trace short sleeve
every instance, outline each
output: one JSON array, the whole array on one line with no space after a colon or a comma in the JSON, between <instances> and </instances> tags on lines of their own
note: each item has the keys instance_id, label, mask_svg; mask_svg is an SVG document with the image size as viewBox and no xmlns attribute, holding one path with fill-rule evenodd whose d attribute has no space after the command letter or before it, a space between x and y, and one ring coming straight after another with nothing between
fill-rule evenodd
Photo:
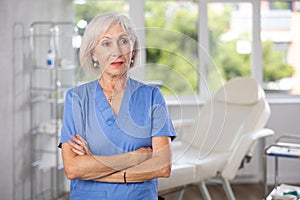
<instances>
[{"instance_id":1,"label":"short sleeve","mask_svg":"<svg viewBox=\"0 0 300 200\"><path fill-rule=\"evenodd\" d=\"M156 88L153 90L152 119L152 136L170 136L172 140L175 139L176 135L174 128L169 115L165 101L163 97L163 96L158 88Z\"/></svg>"},{"instance_id":2,"label":"short sleeve","mask_svg":"<svg viewBox=\"0 0 300 200\"><path fill-rule=\"evenodd\" d=\"M61 144L64 143L68 142L68 140L71 140L71 135L74 135L82 132L82 126L83 122L81 109L81 105L80 100L78 96L74 91L74 89L70 89L72 90L67 91L65 100L63 116L63 122L61 132L61 136L60 138L58 147L61 147Z\"/></svg>"}]
</instances>

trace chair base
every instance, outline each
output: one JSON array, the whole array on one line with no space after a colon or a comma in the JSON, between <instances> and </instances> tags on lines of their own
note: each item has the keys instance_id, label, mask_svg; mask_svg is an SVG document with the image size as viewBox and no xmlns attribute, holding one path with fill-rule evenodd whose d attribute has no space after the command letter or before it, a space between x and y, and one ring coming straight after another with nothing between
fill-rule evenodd
<instances>
[{"instance_id":1,"label":"chair base","mask_svg":"<svg viewBox=\"0 0 300 200\"><path fill-rule=\"evenodd\" d=\"M185 188L184 186L181 190L177 191L175 195L174 200L182 200L183 199L184 191L185 193Z\"/></svg>"},{"instance_id":2,"label":"chair base","mask_svg":"<svg viewBox=\"0 0 300 200\"><path fill-rule=\"evenodd\" d=\"M235 197L229 182L227 179L222 178L223 188L226 194L228 200L235 200Z\"/></svg>"},{"instance_id":3,"label":"chair base","mask_svg":"<svg viewBox=\"0 0 300 200\"><path fill-rule=\"evenodd\" d=\"M235 196L233 192L230 184L228 180L223 178L224 177L217 177L216 183L221 183L225 192L226 196L228 200L236 200ZM201 182L197 184L200 191L204 200L212 200L212 199L206 185L205 181L201 181ZM185 190L185 186L184 186L180 188L175 192L174 200L182 200ZM174 192L173 190L172 193Z\"/></svg>"},{"instance_id":4,"label":"chair base","mask_svg":"<svg viewBox=\"0 0 300 200\"><path fill-rule=\"evenodd\" d=\"M220 179L222 183L223 188L225 192L226 196L228 200L235 200L235 197L230 184L228 180L223 178L224 177L218 177L218 179ZM206 186L206 185L205 181L201 181L198 185L198 189L199 188L204 199L205 200L212 200L212 199L208 190Z\"/></svg>"},{"instance_id":5,"label":"chair base","mask_svg":"<svg viewBox=\"0 0 300 200\"><path fill-rule=\"evenodd\" d=\"M204 181L202 181L198 184L198 188L199 188L204 199L205 200L211 200L211 197Z\"/></svg>"}]
</instances>

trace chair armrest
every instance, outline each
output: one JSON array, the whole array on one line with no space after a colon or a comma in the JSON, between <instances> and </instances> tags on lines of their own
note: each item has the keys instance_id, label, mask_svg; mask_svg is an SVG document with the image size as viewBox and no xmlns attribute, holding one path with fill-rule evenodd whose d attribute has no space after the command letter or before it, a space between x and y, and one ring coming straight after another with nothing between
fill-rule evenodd
<instances>
[{"instance_id":1,"label":"chair armrest","mask_svg":"<svg viewBox=\"0 0 300 200\"><path fill-rule=\"evenodd\" d=\"M254 150L255 146L255 141L261 138L266 137L273 135L274 135L274 131L270 129L264 128L266 129L261 129L252 133L255 133L252 136L252 140L254 141L250 148L249 149L247 153L248 157L249 155L251 159L252 156L251 155Z\"/></svg>"},{"instance_id":2,"label":"chair armrest","mask_svg":"<svg viewBox=\"0 0 300 200\"><path fill-rule=\"evenodd\" d=\"M261 129L256 131L250 132L242 136L233 150L232 154L231 155L221 173L223 177L228 179L229 180L233 179L235 176L237 172L244 157L248 152L251 147L254 143L256 141L261 138L274 135L274 131L270 129L264 128L266 129Z\"/></svg>"},{"instance_id":3,"label":"chair armrest","mask_svg":"<svg viewBox=\"0 0 300 200\"><path fill-rule=\"evenodd\" d=\"M265 129L260 129L260 130L248 133L247 135L249 134L252 138L252 140L257 140L261 138L270 136L274 135L274 131L272 129L264 128Z\"/></svg>"}]
</instances>

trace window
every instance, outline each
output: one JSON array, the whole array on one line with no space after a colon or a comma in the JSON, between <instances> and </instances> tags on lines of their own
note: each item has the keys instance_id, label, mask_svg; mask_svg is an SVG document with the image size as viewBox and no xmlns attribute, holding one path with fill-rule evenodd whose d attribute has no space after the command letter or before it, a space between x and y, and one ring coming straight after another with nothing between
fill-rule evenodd
<instances>
[{"instance_id":1,"label":"window","mask_svg":"<svg viewBox=\"0 0 300 200\"><path fill-rule=\"evenodd\" d=\"M208 46L210 55L214 63L208 65L208 70L207 79L209 83L209 87L212 92L220 86L214 82L220 78L225 81L236 76L250 76L256 78L261 84L268 94L299 94L300 90L296 70L300 64L296 57L298 44L294 36L298 33L295 24L300 24L299 17L297 20L296 5L296 1L263 1L259 4L253 5L254 1L244 2L239 2L229 1L222 3L209 3L207 8L208 14L209 44ZM253 33L258 30L257 26L253 27L252 26L256 16L252 13L260 5L260 19L261 23L260 32L262 55L261 60L257 63L261 63L262 69L254 63L260 57L258 54L254 55L259 47L257 43L253 42Z\"/></svg>"},{"instance_id":2,"label":"window","mask_svg":"<svg viewBox=\"0 0 300 200\"><path fill-rule=\"evenodd\" d=\"M210 61L208 65L208 71L207 78L210 91L214 92L225 82L237 76L247 77L251 77L251 65L252 43L252 12L253 8L251 3L229 3L209 3L207 7L208 19L209 43L209 53Z\"/></svg>"},{"instance_id":3,"label":"window","mask_svg":"<svg viewBox=\"0 0 300 200\"><path fill-rule=\"evenodd\" d=\"M300 68L300 63L297 55L300 50L296 50L300 47L300 42L296 40L297 30L300 34L298 27L300 23L299 13L297 13L293 10L295 2L289 1L261 1L261 36L263 48L263 79L265 90L270 93L275 94L283 93L294 94L300 94L299 82L297 83L300 77L297 78L296 70Z\"/></svg>"},{"instance_id":4,"label":"window","mask_svg":"<svg viewBox=\"0 0 300 200\"><path fill-rule=\"evenodd\" d=\"M81 32L81 35L83 32L85 27L84 24L86 25L93 17L102 13L109 12L113 12L113 11L128 15L129 6L128 5L127 1L123 0L111 1L92 1L78 0L74 0L75 4L75 11L76 13L75 22L78 26Z\"/></svg>"},{"instance_id":5,"label":"window","mask_svg":"<svg viewBox=\"0 0 300 200\"><path fill-rule=\"evenodd\" d=\"M145 1L145 14L146 38L146 81L155 84L161 85L161 89L165 95L175 95L197 94L198 88L198 55L197 30L198 8L198 4L190 1Z\"/></svg>"},{"instance_id":6,"label":"window","mask_svg":"<svg viewBox=\"0 0 300 200\"><path fill-rule=\"evenodd\" d=\"M145 58L142 64L146 67L141 67L142 75L138 74L144 82L160 86L165 95L197 95L207 97L228 80L236 76L253 77L263 86L267 93L278 94L300 94L300 62L297 56L300 48L300 40L297 39L300 34L299 26L300 22L300 1L284 0L265 0L261 1L251 0L247 1L227 0L184 0L180 1L174 0L163 1L157 0L120 0L118 1L89 1L84 5L76 4L76 24L81 19L88 21L97 14L108 11L117 11L131 16L139 28L144 28L140 35L142 39ZM140 15L143 19L136 20Z\"/></svg>"}]
</instances>

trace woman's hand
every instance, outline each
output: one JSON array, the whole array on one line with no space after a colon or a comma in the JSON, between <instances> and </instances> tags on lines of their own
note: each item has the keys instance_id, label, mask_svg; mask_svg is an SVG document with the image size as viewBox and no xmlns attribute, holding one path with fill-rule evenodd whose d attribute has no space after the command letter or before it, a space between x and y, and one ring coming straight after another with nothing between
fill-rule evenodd
<instances>
[{"instance_id":1,"label":"woman's hand","mask_svg":"<svg viewBox=\"0 0 300 200\"><path fill-rule=\"evenodd\" d=\"M89 148L87 141L84 139L78 134L75 135L77 136L71 135L72 139L75 142L73 142L69 140L68 143L71 145L72 149L73 152L79 155L92 155L92 153Z\"/></svg>"},{"instance_id":2,"label":"woman's hand","mask_svg":"<svg viewBox=\"0 0 300 200\"><path fill-rule=\"evenodd\" d=\"M89 148L87 142L83 138L78 135L72 137L72 140L62 144L62 156L64 164L64 169L68 179L72 180L76 178L79 178L83 180L95 180L113 174L117 172L123 172L123 170L139 164L151 158L152 154L152 149L149 147L143 147L134 151L129 152L107 156L93 155ZM119 182L124 182L123 174L120 178Z\"/></svg>"},{"instance_id":3,"label":"woman's hand","mask_svg":"<svg viewBox=\"0 0 300 200\"><path fill-rule=\"evenodd\" d=\"M142 147L138 149L134 151L133 151L129 153L133 156L134 160L133 158L134 161L133 166L136 165L137 165L145 161L146 160L150 159L152 156L152 148L150 147Z\"/></svg>"},{"instance_id":4,"label":"woman's hand","mask_svg":"<svg viewBox=\"0 0 300 200\"><path fill-rule=\"evenodd\" d=\"M131 161L134 165L126 168L126 174L121 170L119 170L114 173L108 174L108 175L93 179L93 180L101 182L105 182L124 183L124 176L126 176L126 182L130 183L147 181L156 178L166 178L170 176L171 172L172 157L170 144L171 140L169 136L158 136L152 138L152 142L151 157L147 159L139 164L134 163L138 157L142 155L146 156L146 155L150 154L150 148L142 148L135 151L130 152L130 158L135 160Z\"/></svg>"},{"instance_id":5,"label":"woman's hand","mask_svg":"<svg viewBox=\"0 0 300 200\"><path fill-rule=\"evenodd\" d=\"M75 135L77 136L71 135L71 137L74 142L70 141L67 142L71 145L72 149L73 152L79 155L92 155L92 153L89 148L87 141L84 139L78 134ZM152 157L152 148L148 147L142 147L129 153L133 156L134 164L134 165L138 164Z\"/></svg>"}]
</instances>

